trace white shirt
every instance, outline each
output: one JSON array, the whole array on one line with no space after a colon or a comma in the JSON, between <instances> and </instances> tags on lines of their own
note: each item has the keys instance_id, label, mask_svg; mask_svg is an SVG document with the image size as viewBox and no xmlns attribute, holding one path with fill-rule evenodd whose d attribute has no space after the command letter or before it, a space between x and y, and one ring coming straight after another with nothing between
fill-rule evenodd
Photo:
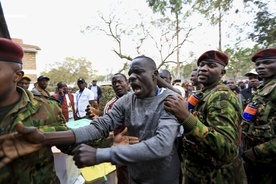
<instances>
[{"instance_id":1,"label":"white shirt","mask_svg":"<svg viewBox=\"0 0 276 184\"><path fill-rule=\"evenodd\" d=\"M185 92L184 88L178 85L174 85L173 87L179 90L180 90L181 94L182 97L185 98Z\"/></svg>"},{"instance_id":2,"label":"white shirt","mask_svg":"<svg viewBox=\"0 0 276 184\"><path fill-rule=\"evenodd\" d=\"M90 90L86 88L85 88L81 93L79 89L76 93L76 107L77 115L78 117L82 117L86 116L86 111L85 111L87 107L88 104L89 106L89 101L94 100L94 93Z\"/></svg>"},{"instance_id":3,"label":"white shirt","mask_svg":"<svg viewBox=\"0 0 276 184\"><path fill-rule=\"evenodd\" d=\"M98 97L98 90L97 86L93 86L92 84L91 89L91 90L94 94L94 99L96 100Z\"/></svg>"}]
</instances>

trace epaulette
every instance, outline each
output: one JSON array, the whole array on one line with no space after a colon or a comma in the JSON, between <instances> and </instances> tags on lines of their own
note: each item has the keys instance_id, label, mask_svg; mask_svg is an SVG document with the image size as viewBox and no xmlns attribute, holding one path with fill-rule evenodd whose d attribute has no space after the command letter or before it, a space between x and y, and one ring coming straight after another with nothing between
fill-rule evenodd
<instances>
[{"instance_id":1,"label":"epaulette","mask_svg":"<svg viewBox=\"0 0 276 184\"><path fill-rule=\"evenodd\" d=\"M259 93L264 96L268 94L276 87L276 83L274 83L274 84L270 86L267 86Z\"/></svg>"},{"instance_id":2,"label":"epaulette","mask_svg":"<svg viewBox=\"0 0 276 184\"><path fill-rule=\"evenodd\" d=\"M218 85L213 89L223 91L228 91L229 89L229 87L225 85L220 84Z\"/></svg>"},{"instance_id":3,"label":"epaulette","mask_svg":"<svg viewBox=\"0 0 276 184\"><path fill-rule=\"evenodd\" d=\"M51 96L50 97L48 96L38 95L34 94L34 98L37 100L42 102L46 100L53 100L57 102L59 104L60 103L59 100L58 100Z\"/></svg>"}]
</instances>

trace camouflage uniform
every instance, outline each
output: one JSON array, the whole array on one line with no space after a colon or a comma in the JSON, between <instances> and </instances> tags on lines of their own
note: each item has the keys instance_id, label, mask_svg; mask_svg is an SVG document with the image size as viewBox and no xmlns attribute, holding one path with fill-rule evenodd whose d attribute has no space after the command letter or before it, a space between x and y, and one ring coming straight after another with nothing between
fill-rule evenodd
<instances>
[{"instance_id":1,"label":"camouflage uniform","mask_svg":"<svg viewBox=\"0 0 276 184\"><path fill-rule=\"evenodd\" d=\"M253 183L268 184L276 182L276 143L275 139L276 125L276 78L258 86L257 90L250 99L249 103L257 103L257 112L252 122L242 122L243 136L243 146L244 150L247 150L253 148L258 159L257 163L253 163L247 160L245 166L248 176L248 182Z\"/></svg>"},{"instance_id":2,"label":"camouflage uniform","mask_svg":"<svg viewBox=\"0 0 276 184\"><path fill-rule=\"evenodd\" d=\"M40 96L34 96L31 92L18 87L17 90L22 95L20 100L7 115L3 120L0 125L2 135L3 134L8 133L16 131L16 126L15 126L18 121L22 121L25 126L34 126L45 132L62 131L69 129L65 125L65 120L59 107L57 101L49 98L47 100L45 97L41 98ZM27 184L32 183L41 184L45 183L50 184L55 184L60 183L54 169L54 160L52 152L50 147L45 147L34 153L21 157L13 161L5 167L0 169L0 183L10 183Z\"/></svg>"},{"instance_id":3,"label":"camouflage uniform","mask_svg":"<svg viewBox=\"0 0 276 184\"><path fill-rule=\"evenodd\" d=\"M185 133L184 140L184 155L185 159L184 164L185 184L194 183L217 183L232 184L243 183L243 177L245 177L241 159L238 153L239 139L239 126L241 122L241 107L235 94L226 86L222 84L222 81L219 82L197 92L197 94L201 93L202 97L199 102L191 112L194 116L190 115L189 118L184 121L187 122L196 121L196 126L189 132Z\"/></svg>"}]
</instances>

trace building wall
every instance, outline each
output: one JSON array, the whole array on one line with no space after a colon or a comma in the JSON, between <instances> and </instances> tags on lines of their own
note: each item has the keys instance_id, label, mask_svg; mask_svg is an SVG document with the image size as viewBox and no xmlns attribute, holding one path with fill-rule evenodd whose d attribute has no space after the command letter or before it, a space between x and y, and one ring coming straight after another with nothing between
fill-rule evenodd
<instances>
[{"instance_id":1,"label":"building wall","mask_svg":"<svg viewBox=\"0 0 276 184\"><path fill-rule=\"evenodd\" d=\"M37 76L38 78L39 72L37 71L36 54L37 54L39 50L41 50L38 46L26 44L25 42L24 44L22 39L14 38L12 38L12 40L22 46L22 47L24 51L24 56L22 62L23 60L23 69L24 73L30 77L31 79L31 85L29 86L33 86L33 85L37 80Z\"/></svg>"},{"instance_id":2,"label":"building wall","mask_svg":"<svg viewBox=\"0 0 276 184\"><path fill-rule=\"evenodd\" d=\"M23 67L25 69L31 70L35 70L37 69L36 62L36 53L26 52L24 54L23 62L24 60Z\"/></svg>"}]
</instances>

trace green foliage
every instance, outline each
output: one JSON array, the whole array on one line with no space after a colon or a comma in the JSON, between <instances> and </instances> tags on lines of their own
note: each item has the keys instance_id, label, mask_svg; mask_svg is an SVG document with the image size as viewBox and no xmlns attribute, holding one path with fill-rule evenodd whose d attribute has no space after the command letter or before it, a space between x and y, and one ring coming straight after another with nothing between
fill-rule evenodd
<instances>
[{"instance_id":1,"label":"green foliage","mask_svg":"<svg viewBox=\"0 0 276 184\"><path fill-rule=\"evenodd\" d=\"M67 83L67 85L77 86L76 85L77 80L79 77L83 77L89 85L89 84L92 79L93 75L93 74L97 72L92 68L92 62L84 58L80 58L76 59L75 58L67 57L63 62L59 62L55 64L50 66L50 71L46 72L42 72L42 75L44 75L50 78L49 84L49 88L54 87L56 87L57 82L63 81Z\"/></svg>"},{"instance_id":2,"label":"green foliage","mask_svg":"<svg viewBox=\"0 0 276 184\"><path fill-rule=\"evenodd\" d=\"M164 15L166 11L170 10L173 13L180 13L183 7L183 3L184 4L191 2L190 0L182 1L184 0L147 0L148 3L151 8L152 8L153 12L159 12Z\"/></svg>"},{"instance_id":3,"label":"green foliage","mask_svg":"<svg viewBox=\"0 0 276 184\"><path fill-rule=\"evenodd\" d=\"M265 2L257 1L253 3L255 3L259 9L259 10L256 14L254 22L254 32L253 32L249 34L249 38L261 45L267 48L268 47L273 45L273 43L275 47L276 33L276 14L275 12L271 13L268 10L268 2Z\"/></svg>"},{"instance_id":4,"label":"green foliage","mask_svg":"<svg viewBox=\"0 0 276 184\"><path fill-rule=\"evenodd\" d=\"M113 86L106 85L108 86L100 86L102 90L102 99L101 97L99 107L100 111L101 115L102 115L104 108L107 102L111 100L112 98L116 96L114 91L112 87Z\"/></svg>"},{"instance_id":5,"label":"green foliage","mask_svg":"<svg viewBox=\"0 0 276 184\"><path fill-rule=\"evenodd\" d=\"M208 18L209 18L212 25L216 25L219 23L221 16L227 12L232 8L233 0L195 0L193 7L193 9L197 10Z\"/></svg>"},{"instance_id":6,"label":"green foliage","mask_svg":"<svg viewBox=\"0 0 276 184\"><path fill-rule=\"evenodd\" d=\"M258 47L250 48L239 48L241 47L232 48L228 47L224 52L228 54L230 59L227 69L226 77L235 79L236 81L238 78L239 77L243 77L244 79L244 74L248 72L252 69L254 68L254 64L251 60L252 55L258 51L259 49Z\"/></svg>"},{"instance_id":7,"label":"green foliage","mask_svg":"<svg viewBox=\"0 0 276 184\"><path fill-rule=\"evenodd\" d=\"M183 78L189 80L191 72L195 69L197 68L197 66L196 61L188 64L185 64L187 65L181 67L182 73Z\"/></svg>"}]
</instances>

